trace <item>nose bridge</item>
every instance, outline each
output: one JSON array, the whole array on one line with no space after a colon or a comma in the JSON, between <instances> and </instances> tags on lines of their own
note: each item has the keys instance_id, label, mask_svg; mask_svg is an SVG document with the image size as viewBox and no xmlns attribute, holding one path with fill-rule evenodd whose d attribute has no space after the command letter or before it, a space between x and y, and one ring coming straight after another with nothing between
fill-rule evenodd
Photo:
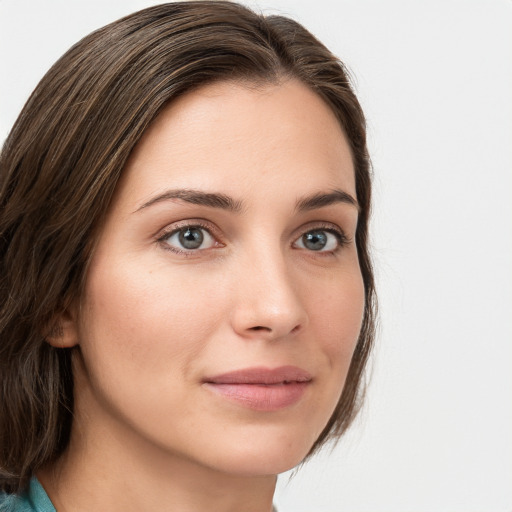
<instances>
[{"instance_id":1,"label":"nose bridge","mask_svg":"<svg viewBox=\"0 0 512 512\"><path fill-rule=\"evenodd\" d=\"M247 251L242 258L243 262L237 284L238 290L234 316L234 329L244 336L278 338L300 330L307 322L307 315L299 293L299 289L290 272L285 255L276 243L274 246L260 246L257 250Z\"/></svg>"}]
</instances>

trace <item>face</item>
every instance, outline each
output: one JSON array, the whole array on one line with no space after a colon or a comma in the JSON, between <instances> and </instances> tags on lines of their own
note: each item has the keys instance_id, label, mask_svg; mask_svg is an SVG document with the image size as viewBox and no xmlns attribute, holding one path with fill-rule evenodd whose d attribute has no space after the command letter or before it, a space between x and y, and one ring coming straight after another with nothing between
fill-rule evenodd
<instances>
[{"instance_id":1,"label":"face","mask_svg":"<svg viewBox=\"0 0 512 512\"><path fill-rule=\"evenodd\" d=\"M76 324L82 362L77 367L76 405L92 424L102 424L112 438L130 431L133 445L152 445L168 457L188 460L206 467L237 474L275 474L293 467L305 456L325 426L341 394L362 321L364 294L354 237L358 218L353 165L348 144L333 113L321 99L298 81L289 80L277 85L257 86L221 82L190 93L167 107L149 128L130 157L94 252Z\"/></svg>"}]
</instances>

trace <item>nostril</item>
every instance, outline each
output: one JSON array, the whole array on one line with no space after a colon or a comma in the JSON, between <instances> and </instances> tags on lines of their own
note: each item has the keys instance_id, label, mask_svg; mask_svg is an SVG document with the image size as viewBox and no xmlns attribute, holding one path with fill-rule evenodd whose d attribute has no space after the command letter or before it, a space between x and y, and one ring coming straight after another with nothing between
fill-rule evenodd
<instances>
[{"instance_id":1,"label":"nostril","mask_svg":"<svg viewBox=\"0 0 512 512\"><path fill-rule=\"evenodd\" d=\"M263 331L271 332L272 330L271 328L263 326L256 326L249 329L252 331L258 331L265 330Z\"/></svg>"}]
</instances>

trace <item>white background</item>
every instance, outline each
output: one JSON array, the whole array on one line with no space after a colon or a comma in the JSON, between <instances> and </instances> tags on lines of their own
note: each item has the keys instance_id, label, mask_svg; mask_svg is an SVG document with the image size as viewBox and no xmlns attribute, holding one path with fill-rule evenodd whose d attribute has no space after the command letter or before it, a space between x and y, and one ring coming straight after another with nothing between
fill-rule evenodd
<instances>
[{"instance_id":1,"label":"white background","mask_svg":"<svg viewBox=\"0 0 512 512\"><path fill-rule=\"evenodd\" d=\"M303 23L349 65L357 80L356 87L369 121L370 145L375 171L375 210L373 240L380 296L381 324L366 407L357 424L331 455L326 452L302 468L290 482L281 477L276 499L280 512L472 512L512 512L512 0L315 0L264 0L245 3L268 12L282 12ZM4 139L28 95L51 64L75 41L101 25L156 2L139 0L0 0L0 140Z\"/></svg>"}]
</instances>

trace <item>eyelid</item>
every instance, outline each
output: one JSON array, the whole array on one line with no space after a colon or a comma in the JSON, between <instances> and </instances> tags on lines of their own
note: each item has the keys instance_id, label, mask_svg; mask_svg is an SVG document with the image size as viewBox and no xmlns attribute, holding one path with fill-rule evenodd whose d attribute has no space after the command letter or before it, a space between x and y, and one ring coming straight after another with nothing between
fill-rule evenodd
<instances>
[{"instance_id":1,"label":"eyelid","mask_svg":"<svg viewBox=\"0 0 512 512\"><path fill-rule=\"evenodd\" d=\"M212 224L202 219L187 219L185 220L175 222L167 226L158 232L155 237L156 241L160 243L165 249L178 254L187 255L192 255L199 252L206 251L212 248L202 249L192 249L178 248L167 243L166 240L174 234L186 228L199 228L205 230L212 238L216 242L214 247L223 247L224 245L220 239L219 230L215 228Z\"/></svg>"},{"instance_id":2,"label":"eyelid","mask_svg":"<svg viewBox=\"0 0 512 512\"><path fill-rule=\"evenodd\" d=\"M222 240L222 236L219 229L210 222L203 219L187 219L172 223L161 230L155 235L155 240L161 244L167 250L176 253L188 256L219 247L224 247L225 245ZM215 246L204 249L180 249L165 242L170 236L186 228L197 228L204 229L215 240ZM352 242L352 239L346 235L344 230L338 225L330 222L321 221L311 222L295 231L292 246L295 246L298 240L307 233L315 230L328 232L334 235L338 241L338 245L335 250L322 251L304 250L316 254L331 255Z\"/></svg>"},{"instance_id":3,"label":"eyelid","mask_svg":"<svg viewBox=\"0 0 512 512\"><path fill-rule=\"evenodd\" d=\"M345 230L338 225L338 224L326 221L314 221L307 224L296 231L302 234L306 233L310 231L319 230L324 230L336 234L345 239L349 242L351 241L350 237L346 234Z\"/></svg>"},{"instance_id":4,"label":"eyelid","mask_svg":"<svg viewBox=\"0 0 512 512\"><path fill-rule=\"evenodd\" d=\"M302 227L299 231L299 235L294 238L293 244L296 244L299 239L307 233L313 231L325 231L334 235L338 241L338 247L331 251L316 251L310 250L309 252L316 254L333 254L352 242L352 239L348 236L342 228L335 224L323 221L314 222Z\"/></svg>"}]
</instances>

